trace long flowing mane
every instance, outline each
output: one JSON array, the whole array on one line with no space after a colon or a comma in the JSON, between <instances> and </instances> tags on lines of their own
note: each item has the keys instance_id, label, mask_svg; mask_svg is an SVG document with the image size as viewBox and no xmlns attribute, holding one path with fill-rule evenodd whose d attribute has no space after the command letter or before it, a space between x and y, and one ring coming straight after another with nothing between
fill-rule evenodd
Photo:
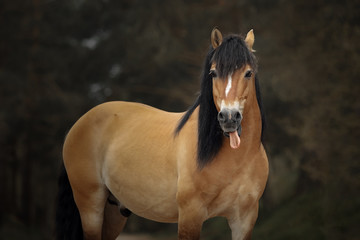
<instances>
[{"instance_id":1,"label":"long flowing mane","mask_svg":"<svg viewBox=\"0 0 360 240\"><path fill-rule=\"evenodd\" d=\"M188 110L181 119L174 133L178 134L186 123L196 108L199 106L198 129L198 143L197 160L199 168L201 168L210 163L219 151L223 142L223 133L218 122L217 117L218 113L213 99L212 90L212 76L209 74L212 62L217 62L217 70L220 77L224 77L231 73L236 69L248 64L257 72L257 64L255 56L250 52L242 38L237 35L230 35L224 39L221 45L214 50L211 46L207 56L203 68L200 93L193 105ZM256 74L255 81L256 95L261 114L262 124L261 143L263 140L263 133L265 126L265 122L258 78Z\"/></svg>"}]
</instances>

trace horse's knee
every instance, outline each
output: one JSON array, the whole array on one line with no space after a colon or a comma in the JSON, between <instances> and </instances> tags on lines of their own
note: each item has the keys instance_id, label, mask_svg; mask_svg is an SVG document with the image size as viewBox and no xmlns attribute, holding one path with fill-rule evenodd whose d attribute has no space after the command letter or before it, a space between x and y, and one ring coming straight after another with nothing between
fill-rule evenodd
<instances>
[{"instance_id":1,"label":"horse's knee","mask_svg":"<svg viewBox=\"0 0 360 240\"><path fill-rule=\"evenodd\" d=\"M179 224L178 231L178 239L181 240L198 240L200 239L200 235L202 223L200 224L195 224L191 225L187 224Z\"/></svg>"}]
</instances>

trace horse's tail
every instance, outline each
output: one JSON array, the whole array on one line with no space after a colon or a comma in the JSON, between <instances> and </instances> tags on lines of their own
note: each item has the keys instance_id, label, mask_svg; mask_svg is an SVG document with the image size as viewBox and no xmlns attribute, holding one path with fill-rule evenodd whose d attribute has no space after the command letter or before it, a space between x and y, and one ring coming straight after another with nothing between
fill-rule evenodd
<instances>
[{"instance_id":1,"label":"horse's tail","mask_svg":"<svg viewBox=\"0 0 360 240\"><path fill-rule=\"evenodd\" d=\"M66 170L62 164L58 185L59 190L57 199L56 220L56 240L74 240L83 239L83 234L81 222L80 215L74 200L72 191Z\"/></svg>"}]
</instances>

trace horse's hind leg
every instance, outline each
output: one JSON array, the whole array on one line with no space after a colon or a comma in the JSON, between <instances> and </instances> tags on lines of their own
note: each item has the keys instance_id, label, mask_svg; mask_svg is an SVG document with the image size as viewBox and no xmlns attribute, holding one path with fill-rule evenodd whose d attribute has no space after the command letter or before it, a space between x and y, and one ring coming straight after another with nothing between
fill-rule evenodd
<instances>
[{"instance_id":1,"label":"horse's hind leg","mask_svg":"<svg viewBox=\"0 0 360 240\"><path fill-rule=\"evenodd\" d=\"M99 186L90 188L86 188L86 186L82 189L88 189L86 190L92 189L92 192L86 191L74 191L74 198L80 213L82 224L84 236L85 240L102 240L102 230L104 215L104 210L107 198L107 192L104 187Z\"/></svg>"},{"instance_id":2,"label":"horse's hind leg","mask_svg":"<svg viewBox=\"0 0 360 240\"><path fill-rule=\"evenodd\" d=\"M119 235L123 229L126 223L127 219L127 217L125 217L120 213L118 205L110 204L111 203L106 203L104 215L103 231L102 236L103 234L103 240L115 240Z\"/></svg>"}]
</instances>

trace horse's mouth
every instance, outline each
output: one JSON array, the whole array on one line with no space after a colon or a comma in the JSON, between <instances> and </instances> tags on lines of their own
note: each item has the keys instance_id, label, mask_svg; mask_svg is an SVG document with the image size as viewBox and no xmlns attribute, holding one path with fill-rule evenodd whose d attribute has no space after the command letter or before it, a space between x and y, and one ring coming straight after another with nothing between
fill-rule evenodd
<instances>
[{"instance_id":1,"label":"horse's mouth","mask_svg":"<svg viewBox=\"0 0 360 240\"><path fill-rule=\"evenodd\" d=\"M242 130L241 124L237 125L238 124L234 125L223 125L222 127L220 123L221 128L223 131L224 136L229 137L229 134L233 132L237 131L237 132L240 137Z\"/></svg>"},{"instance_id":2,"label":"horse's mouth","mask_svg":"<svg viewBox=\"0 0 360 240\"><path fill-rule=\"evenodd\" d=\"M231 148L236 149L240 146L240 142L241 142L240 138L242 127L241 129L241 125L239 125L237 129L226 129L224 132L224 134L225 136L230 138L230 144Z\"/></svg>"}]
</instances>

